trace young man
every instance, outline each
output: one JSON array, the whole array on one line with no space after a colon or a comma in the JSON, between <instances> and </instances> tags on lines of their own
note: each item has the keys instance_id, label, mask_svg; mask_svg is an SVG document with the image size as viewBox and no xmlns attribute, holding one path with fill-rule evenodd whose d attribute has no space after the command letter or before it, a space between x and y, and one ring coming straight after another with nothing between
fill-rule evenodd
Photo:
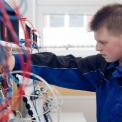
<instances>
[{"instance_id":1,"label":"young man","mask_svg":"<svg viewBox=\"0 0 122 122\"><path fill-rule=\"evenodd\" d=\"M90 31L94 31L94 35L95 39L97 42L96 46L96 50L100 52L100 54L91 56L84 58L79 57L75 57L71 55L63 56L57 56L54 54L48 52L44 52L36 54L32 54L31 57L32 64L31 66L32 72L40 76L46 80L49 84L53 84L58 86L63 87L74 89L90 91L96 92L97 110L97 122L122 122L122 4L112 4L104 6L94 15L94 16L90 24ZM9 63L10 67L10 70L20 70L21 68L21 64L20 60L19 55L15 55L10 57L11 63ZM27 65L26 62L27 58L25 57L24 56L25 64L23 65Z\"/></svg>"}]
</instances>

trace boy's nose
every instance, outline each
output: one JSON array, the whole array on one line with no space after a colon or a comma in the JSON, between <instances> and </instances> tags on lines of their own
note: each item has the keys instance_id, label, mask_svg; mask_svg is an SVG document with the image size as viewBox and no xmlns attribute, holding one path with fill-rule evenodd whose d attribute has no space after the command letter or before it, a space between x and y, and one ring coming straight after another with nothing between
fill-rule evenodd
<instances>
[{"instance_id":1,"label":"boy's nose","mask_svg":"<svg viewBox=\"0 0 122 122\"><path fill-rule=\"evenodd\" d=\"M101 45L97 43L96 46L96 51L102 51L102 47L100 46Z\"/></svg>"}]
</instances>

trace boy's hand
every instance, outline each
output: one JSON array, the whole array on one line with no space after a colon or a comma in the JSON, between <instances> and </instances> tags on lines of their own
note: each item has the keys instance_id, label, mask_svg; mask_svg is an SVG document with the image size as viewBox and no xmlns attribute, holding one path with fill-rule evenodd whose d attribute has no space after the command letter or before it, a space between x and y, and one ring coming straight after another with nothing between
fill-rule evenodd
<instances>
[{"instance_id":1,"label":"boy's hand","mask_svg":"<svg viewBox=\"0 0 122 122\"><path fill-rule=\"evenodd\" d=\"M0 74L2 74L4 70L4 69L1 63L0 64Z\"/></svg>"},{"instance_id":2,"label":"boy's hand","mask_svg":"<svg viewBox=\"0 0 122 122\"><path fill-rule=\"evenodd\" d=\"M8 58L8 63L9 69L11 72L14 68L15 64L15 59L13 55L10 55Z\"/></svg>"},{"instance_id":3,"label":"boy's hand","mask_svg":"<svg viewBox=\"0 0 122 122\"><path fill-rule=\"evenodd\" d=\"M13 55L10 55L8 58L8 63L7 61L9 69L11 71L12 71L15 65L15 59ZM0 73L1 75L4 71L4 69L1 62L0 65Z\"/></svg>"}]
</instances>

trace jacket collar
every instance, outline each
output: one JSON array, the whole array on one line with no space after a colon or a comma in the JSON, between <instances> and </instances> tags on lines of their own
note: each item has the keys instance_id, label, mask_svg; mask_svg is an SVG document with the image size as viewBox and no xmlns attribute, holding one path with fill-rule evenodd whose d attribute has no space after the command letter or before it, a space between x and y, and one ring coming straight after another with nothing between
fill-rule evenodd
<instances>
[{"instance_id":1,"label":"jacket collar","mask_svg":"<svg viewBox=\"0 0 122 122\"><path fill-rule=\"evenodd\" d=\"M110 69L114 68L114 70L112 74L114 77L122 77L122 66L119 66L119 62L118 61L110 63L107 67L107 70L112 70Z\"/></svg>"},{"instance_id":2,"label":"jacket collar","mask_svg":"<svg viewBox=\"0 0 122 122\"><path fill-rule=\"evenodd\" d=\"M110 63L109 64L107 67L107 71L108 70L112 68L114 68L118 66L118 61Z\"/></svg>"}]
</instances>

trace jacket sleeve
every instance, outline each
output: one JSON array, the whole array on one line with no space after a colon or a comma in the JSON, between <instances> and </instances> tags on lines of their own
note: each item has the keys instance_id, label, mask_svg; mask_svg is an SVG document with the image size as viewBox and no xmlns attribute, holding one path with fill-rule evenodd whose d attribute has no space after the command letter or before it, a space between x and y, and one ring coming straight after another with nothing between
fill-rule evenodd
<instances>
[{"instance_id":1,"label":"jacket sleeve","mask_svg":"<svg viewBox=\"0 0 122 122\"><path fill-rule=\"evenodd\" d=\"M31 54L31 62L32 60L31 67L31 72L32 72L38 75L44 79L50 84L56 85L58 86L67 88L72 89L83 90L92 91L96 91L96 85L98 81L100 68L101 66L103 67L101 62L104 62L100 55L95 55L84 58L78 57L74 57L73 55L61 56L56 56L55 54L47 52L40 52L42 53ZM21 68L21 63L19 59L19 55L16 54L15 57L15 66L14 70L20 70ZM27 58L24 65L28 65L26 63Z\"/></svg>"}]
</instances>

